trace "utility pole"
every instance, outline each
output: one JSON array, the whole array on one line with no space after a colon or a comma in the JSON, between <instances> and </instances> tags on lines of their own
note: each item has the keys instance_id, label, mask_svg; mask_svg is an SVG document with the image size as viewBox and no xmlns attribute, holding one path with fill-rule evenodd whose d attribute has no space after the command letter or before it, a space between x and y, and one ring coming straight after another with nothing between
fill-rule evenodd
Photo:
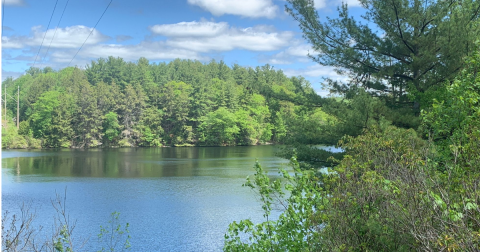
<instances>
[{"instance_id":1,"label":"utility pole","mask_svg":"<svg viewBox=\"0 0 480 252\"><path fill-rule=\"evenodd\" d=\"M6 88L6 84L5 86L5 92L4 90L5 94L5 109L4 107L5 113L5 128L7 128L7 97Z\"/></svg>"},{"instance_id":2,"label":"utility pole","mask_svg":"<svg viewBox=\"0 0 480 252\"><path fill-rule=\"evenodd\" d=\"M17 88L17 130L19 130L19 86L17 86L18 90Z\"/></svg>"}]
</instances>

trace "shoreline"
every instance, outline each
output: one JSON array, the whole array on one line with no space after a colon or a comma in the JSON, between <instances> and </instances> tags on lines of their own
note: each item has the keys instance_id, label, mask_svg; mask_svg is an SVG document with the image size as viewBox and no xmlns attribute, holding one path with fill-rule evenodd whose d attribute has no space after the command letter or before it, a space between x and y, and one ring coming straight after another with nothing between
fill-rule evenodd
<instances>
[{"instance_id":1,"label":"shoreline","mask_svg":"<svg viewBox=\"0 0 480 252\"><path fill-rule=\"evenodd\" d=\"M132 148L171 148L194 147L228 147L251 146L256 146L279 145L283 145L283 143L279 143L267 142L262 144L258 143L254 145L189 145L167 146L116 146L100 147L98 146L89 148L77 147L73 147L65 148L61 147L57 148L3 148L3 146L1 150L54 150L77 150L100 149L109 149Z\"/></svg>"}]
</instances>

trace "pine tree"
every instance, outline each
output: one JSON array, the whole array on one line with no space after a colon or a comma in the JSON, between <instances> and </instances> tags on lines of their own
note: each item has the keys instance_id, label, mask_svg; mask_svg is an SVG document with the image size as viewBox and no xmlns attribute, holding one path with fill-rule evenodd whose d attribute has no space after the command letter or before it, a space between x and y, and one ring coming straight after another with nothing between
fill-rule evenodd
<instances>
[{"instance_id":1,"label":"pine tree","mask_svg":"<svg viewBox=\"0 0 480 252\"><path fill-rule=\"evenodd\" d=\"M339 18L328 18L324 22L315 10L313 0L289 0L285 10L299 23L305 37L316 50L309 56L321 65L335 67L338 73L348 75L352 79L347 83L329 80L331 90L345 95L360 85L374 96L380 96L392 107L411 106L408 95L413 103L413 107L418 114L420 107L431 103L431 93L440 87L447 80L451 80L463 65L463 58L474 51L474 41L480 37L480 27L478 23L480 16L480 2L475 0L458 1L454 0L360 0L361 5L366 9L366 14L362 16L364 22L360 22L350 15L346 4L339 8Z\"/></svg>"}]
</instances>

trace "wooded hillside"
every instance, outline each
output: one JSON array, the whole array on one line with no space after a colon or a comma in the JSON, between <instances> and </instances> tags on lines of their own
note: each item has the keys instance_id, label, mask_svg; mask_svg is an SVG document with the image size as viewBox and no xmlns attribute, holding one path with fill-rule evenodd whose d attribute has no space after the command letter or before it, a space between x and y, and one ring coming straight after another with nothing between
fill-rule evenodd
<instances>
[{"instance_id":1,"label":"wooded hillside","mask_svg":"<svg viewBox=\"0 0 480 252\"><path fill-rule=\"evenodd\" d=\"M329 122L328 116L318 108L310 105L310 101L318 97L308 81L300 77L287 77L283 72L268 65L253 68L236 65L229 67L223 61L206 64L196 61L178 59L168 63L152 64L144 57L135 62L127 62L120 58L111 57L94 61L84 69L69 67L57 72L48 67L43 69L31 68L22 76L14 80L10 78L2 83L2 88L7 88L7 129L3 131L2 148L70 147L81 148L112 146L178 146L193 145L212 146L235 145L250 145L273 142L282 143L295 139L310 139L315 137L317 125ZM18 86L20 90L20 124L17 132L16 125L17 103L10 97L17 97ZM312 124L311 132L297 129L300 124L304 128Z\"/></svg>"}]
</instances>

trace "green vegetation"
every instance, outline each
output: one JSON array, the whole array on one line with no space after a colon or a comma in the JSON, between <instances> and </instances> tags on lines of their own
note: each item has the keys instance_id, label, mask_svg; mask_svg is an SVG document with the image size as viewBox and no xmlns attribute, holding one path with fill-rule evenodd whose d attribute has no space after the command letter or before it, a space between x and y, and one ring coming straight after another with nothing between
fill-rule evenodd
<instances>
[{"instance_id":1,"label":"green vegetation","mask_svg":"<svg viewBox=\"0 0 480 252\"><path fill-rule=\"evenodd\" d=\"M20 89L20 125L17 131L13 119L17 112L16 101L7 102L7 121L2 115L2 122L8 126L2 129L2 148L78 148L144 146L211 146L248 145L304 141L321 134L315 126L332 119L320 109L309 105L318 97L305 79L298 77L289 78L267 65L253 69L237 66L229 67L223 62L212 61L207 64L189 60L175 60L169 63L151 64L144 58L140 58L136 63L126 62L119 58L110 57L91 62L85 70L71 67L55 72L50 68L40 69L32 68L16 80L8 79L1 84L7 88L7 94L15 98L18 86Z\"/></svg>"},{"instance_id":2,"label":"green vegetation","mask_svg":"<svg viewBox=\"0 0 480 252\"><path fill-rule=\"evenodd\" d=\"M299 24L305 37L319 54L312 54L311 58L322 65L336 67L340 73L347 74L352 78L348 83L329 81L331 89L342 94L348 94L359 87L380 98L390 108L412 107L413 111L418 113L422 108L427 108L431 103L431 94L442 88L444 82L453 79L463 66L464 57L475 51L474 41L480 36L479 17L479 2L474 0L457 1L397 0L384 1L376 0L360 0L361 5L365 8L366 12L360 21L349 15L349 8L344 4L338 11L338 18L328 18L323 22L315 10L312 0L289 0L286 10ZM402 124L401 120L393 120L394 124Z\"/></svg>"},{"instance_id":3,"label":"green vegetation","mask_svg":"<svg viewBox=\"0 0 480 252\"><path fill-rule=\"evenodd\" d=\"M480 79L476 73L480 68L480 53L466 61L468 65L446 89L443 101L435 100L432 107L422 113L423 124L418 134L415 130L398 128L385 121L367 130L357 137L346 137L338 143L346 151L346 155L338 163L319 175L317 169L301 169L296 159L291 160L295 172L294 176L282 170L283 180L271 181L257 163L254 179L248 178L246 185L260 193L267 222L255 224L248 220L232 223L226 235L225 250L230 251L478 251L480 247L480 192L478 188L480 184ZM278 220L267 220L274 203L284 207L283 212ZM248 234L249 240L242 240L243 233Z\"/></svg>"},{"instance_id":4,"label":"green vegetation","mask_svg":"<svg viewBox=\"0 0 480 252\"><path fill-rule=\"evenodd\" d=\"M322 111L333 118L316 127L323 133L317 142L337 142L346 153L328 158L328 153L300 145L295 149L286 149L281 155L290 156L294 174L281 170L282 179L271 181L258 163L255 167L257 173L244 184L259 193L267 221L256 224L248 220L231 223L225 238L225 251L480 251L480 81L480 43L474 41L480 38L480 5L478 1L360 0L367 11L363 17L370 25L362 24L348 15L348 6L339 7L339 16L321 23L312 1L290 0L286 10L299 22L305 36L320 54L311 57L320 64L340 68L339 72L350 75L351 81L347 83L326 81L332 90L342 95L344 99L321 99ZM274 204L283 210L277 221L269 219Z\"/></svg>"},{"instance_id":5,"label":"green vegetation","mask_svg":"<svg viewBox=\"0 0 480 252\"><path fill-rule=\"evenodd\" d=\"M196 61L174 61L168 64L151 64L143 58L136 63L127 63L118 58L98 59L84 71L70 67L57 73L47 69L31 69L21 79L4 81L13 97L16 85L21 85L21 125L17 132L8 120L8 128L2 131L4 147L35 146L40 138L43 147L148 146L217 145L247 145L271 142L292 144L279 154L290 159L293 173L281 170L282 179L271 180L257 162L255 176L247 179L246 186L256 190L263 204L265 222L256 224L247 219L232 223L225 236L225 251L480 251L480 84L480 42L480 2L472 0L459 1L399 0L359 0L366 11L361 22L350 16L346 4L339 8L339 17L321 21L311 0L289 0L286 9L299 23L305 37L319 54L310 57L321 65L336 67L338 72L351 77L347 83L329 80L324 83L342 97L323 99L318 97L306 81L298 77L289 78L268 66L254 68L228 67L222 62L212 62L206 65ZM313 144L337 144L346 152L336 154L318 149ZM277 220L270 219L274 204L282 207L283 212ZM8 112L11 119L16 109L11 103Z\"/></svg>"}]
</instances>

